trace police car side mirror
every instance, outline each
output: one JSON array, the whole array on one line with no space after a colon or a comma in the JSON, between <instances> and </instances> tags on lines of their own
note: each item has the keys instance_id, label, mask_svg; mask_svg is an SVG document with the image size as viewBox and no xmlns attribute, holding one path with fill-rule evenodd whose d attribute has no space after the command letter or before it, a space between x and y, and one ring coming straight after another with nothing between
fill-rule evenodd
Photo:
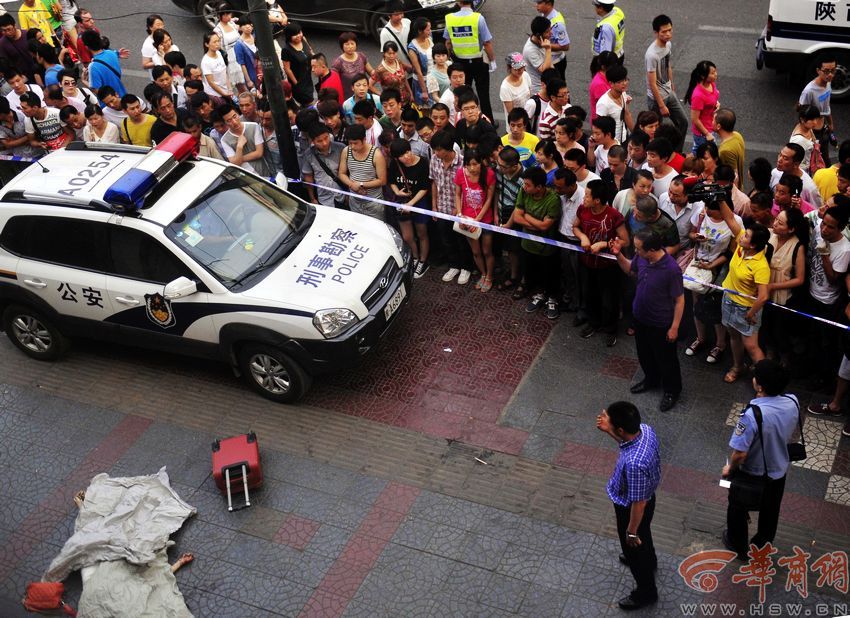
<instances>
[{"instance_id":1,"label":"police car side mirror","mask_svg":"<svg viewBox=\"0 0 850 618\"><path fill-rule=\"evenodd\" d=\"M182 276L166 284L164 289L163 296L167 299L171 300L186 297L196 293L197 291L197 283L194 281L184 276Z\"/></svg>"}]
</instances>

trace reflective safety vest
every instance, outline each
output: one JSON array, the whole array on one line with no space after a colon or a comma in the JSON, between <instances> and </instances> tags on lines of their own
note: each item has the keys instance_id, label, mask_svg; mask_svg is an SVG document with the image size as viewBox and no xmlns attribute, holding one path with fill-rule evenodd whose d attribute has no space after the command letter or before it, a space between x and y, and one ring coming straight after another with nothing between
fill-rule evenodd
<instances>
[{"instance_id":1,"label":"reflective safety vest","mask_svg":"<svg viewBox=\"0 0 850 618\"><path fill-rule=\"evenodd\" d=\"M553 30L556 24L561 24L564 32L566 33L566 26L565 19L562 13L555 11L555 16L550 20L550 24Z\"/></svg>"},{"instance_id":2,"label":"reflective safety vest","mask_svg":"<svg viewBox=\"0 0 850 618\"><path fill-rule=\"evenodd\" d=\"M560 12L556 11L556 15L551 21L550 19L550 24L553 26L559 23L563 25L565 30L566 30L566 26L564 17L563 16Z\"/></svg>"},{"instance_id":3,"label":"reflective safety vest","mask_svg":"<svg viewBox=\"0 0 850 618\"><path fill-rule=\"evenodd\" d=\"M459 59L481 58L481 49L478 26L480 15L477 11L468 14L460 15L453 13L447 14L445 19L453 54Z\"/></svg>"},{"instance_id":4,"label":"reflective safety vest","mask_svg":"<svg viewBox=\"0 0 850 618\"><path fill-rule=\"evenodd\" d=\"M619 57L623 55L625 27L625 18L624 13L620 8L615 6L612 11L598 22L594 32L592 47L593 54L599 54L602 50L598 47L601 43L601 33L603 25L608 25L615 31L615 42L613 52Z\"/></svg>"}]
</instances>

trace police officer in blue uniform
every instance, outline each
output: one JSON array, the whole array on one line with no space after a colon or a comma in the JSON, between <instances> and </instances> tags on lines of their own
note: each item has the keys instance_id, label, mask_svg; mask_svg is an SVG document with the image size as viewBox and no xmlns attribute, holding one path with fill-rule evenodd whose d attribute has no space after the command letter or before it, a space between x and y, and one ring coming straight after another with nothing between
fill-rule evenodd
<instances>
[{"instance_id":1,"label":"police officer in blue uniform","mask_svg":"<svg viewBox=\"0 0 850 618\"><path fill-rule=\"evenodd\" d=\"M593 0L595 10L600 19L597 23L593 33L592 44L592 52L594 56L606 51L611 51L616 55L620 64L624 63L625 16L622 10L616 6L616 0Z\"/></svg>"},{"instance_id":2,"label":"police officer in blue uniform","mask_svg":"<svg viewBox=\"0 0 850 618\"><path fill-rule=\"evenodd\" d=\"M444 33L444 40L454 62L464 68L466 75L466 84L475 87L481 105L482 113L495 124L491 107L489 90L490 82L489 72L496 70L495 52L492 43L492 36L483 16L473 10L473 0L456 0L460 10L446 15L446 27ZM489 65L484 61L483 51L489 59Z\"/></svg>"},{"instance_id":3,"label":"police officer in blue uniform","mask_svg":"<svg viewBox=\"0 0 850 618\"><path fill-rule=\"evenodd\" d=\"M729 443L732 450L728 463L722 470L723 477L740 474L763 478L766 464L768 477L760 503L757 532L749 542L759 548L774 540L776 532L787 472L790 464L787 446L798 424L800 409L797 396L783 393L789 381L787 371L777 362L767 358L755 364L753 386L756 392L756 396L742 414ZM737 553L740 559L746 560L748 544L748 509L735 503L731 489L727 513L727 528L723 535L723 541L726 548ZM756 406L761 413L762 420L760 437L755 411Z\"/></svg>"},{"instance_id":4,"label":"police officer in blue uniform","mask_svg":"<svg viewBox=\"0 0 850 618\"><path fill-rule=\"evenodd\" d=\"M540 15L549 19L551 26L551 39L552 61L555 67L562 79L566 80L566 70L567 62L566 53L570 47L570 39L566 28L566 24L563 14L554 9L554 0L535 0L537 10Z\"/></svg>"}]
</instances>

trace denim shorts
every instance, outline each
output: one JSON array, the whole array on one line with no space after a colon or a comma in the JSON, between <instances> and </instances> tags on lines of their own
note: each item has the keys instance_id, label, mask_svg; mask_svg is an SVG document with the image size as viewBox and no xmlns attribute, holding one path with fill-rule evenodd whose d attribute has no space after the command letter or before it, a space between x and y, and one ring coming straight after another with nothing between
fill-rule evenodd
<instances>
[{"instance_id":1,"label":"denim shorts","mask_svg":"<svg viewBox=\"0 0 850 618\"><path fill-rule=\"evenodd\" d=\"M744 336L751 336L757 334L761 325L762 311L757 314L755 324L750 324L745 317L750 308L741 305L733 301L727 292L724 296L722 302L722 324L727 327L735 330Z\"/></svg>"}]
</instances>

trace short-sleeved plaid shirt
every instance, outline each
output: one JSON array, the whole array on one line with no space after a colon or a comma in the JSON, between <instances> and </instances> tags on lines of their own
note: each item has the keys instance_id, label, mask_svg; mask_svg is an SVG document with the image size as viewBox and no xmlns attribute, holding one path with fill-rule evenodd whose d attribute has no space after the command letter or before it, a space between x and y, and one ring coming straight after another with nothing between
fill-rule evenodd
<instances>
[{"instance_id":1,"label":"short-sleeved plaid shirt","mask_svg":"<svg viewBox=\"0 0 850 618\"><path fill-rule=\"evenodd\" d=\"M455 161L446 169L442 161L434 154L430 160L430 179L435 182L436 196L436 210L445 214L454 214L455 210L455 186L454 181L457 170L463 165L463 156L455 151Z\"/></svg>"},{"instance_id":2,"label":"short-sleeved plaid shirt","mask_svg":"<svg viewBox=\"0 0 850 618\"><path fill-rule=\"evenodd\" d=\"M619 451L619 457L607 486L607 492L611 500L618 505L628 507L632 503L650 499L654 494L660 482L661 470L659 447L655 433L649 425L642 423L640 427L640 435L629 441L620 444Z\"/></svg>"}]
</instances>

